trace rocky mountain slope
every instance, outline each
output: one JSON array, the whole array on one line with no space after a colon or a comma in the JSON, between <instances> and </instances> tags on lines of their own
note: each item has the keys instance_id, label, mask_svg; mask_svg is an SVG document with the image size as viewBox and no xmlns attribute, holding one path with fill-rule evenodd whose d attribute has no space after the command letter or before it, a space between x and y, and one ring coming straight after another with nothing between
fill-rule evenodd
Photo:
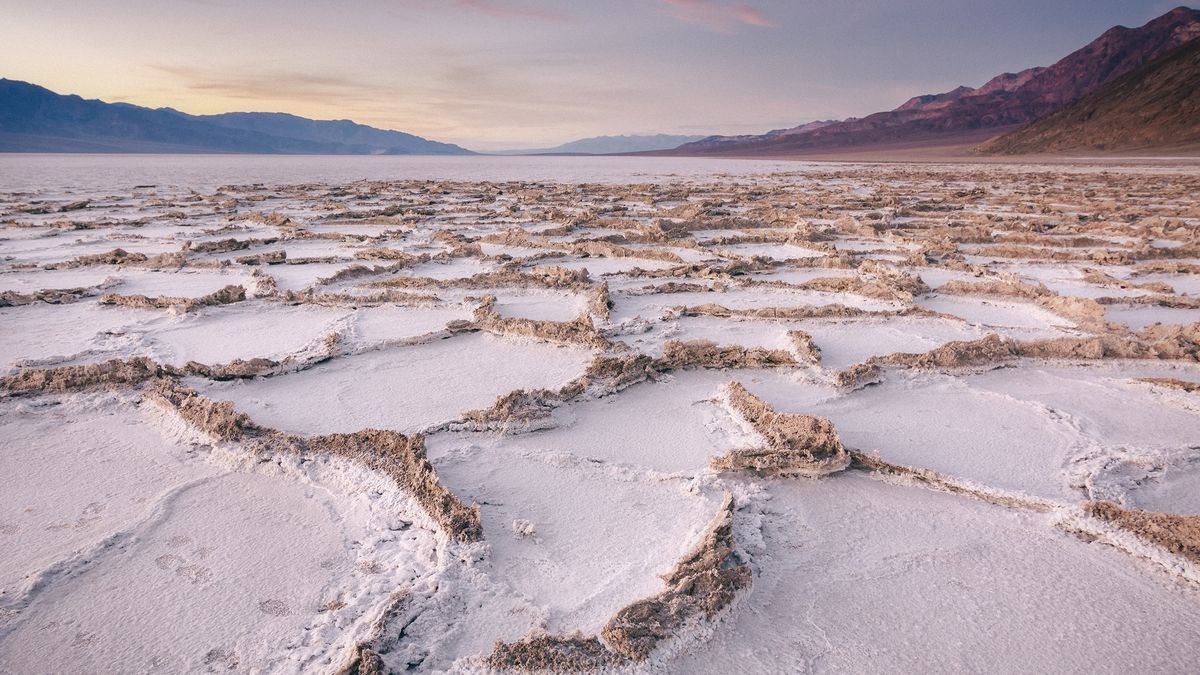
<instances>
[{"instance_id":1,"label":"rocky mountain slope","mask_svg":"<svg viewBox=\"0 0 1200 675\"><path fill-rule=\"evenodd\" d=\"M1080 151L1121 151L1200 144L1200 39L1193 40L1137 70L1104 84L1079 100L1016 131L989 142L979 149L984 153L1011 154Z\"/></svg>"},{"instance_id":2,"label":"rocky mountain slope","mask_svg":"<svg viewBox=\"0 0 1200 675\"><path fill-rule=\"evenodd\" d=\"M911 143L954 144L970 138L978 141L1031 122L1081 98L1100 85L1131 72L1200 35L1200 11L1179 7L1137 28L1113 27L1095 40L1050 66L999 75L977 89L961 87L949 92L915 97L896 109L789 134L770 133L759 136L712 138L679 147L672 154L689 155L786 155L813 151L850 150L868 146Z\"/></svg>"}]
</instances>

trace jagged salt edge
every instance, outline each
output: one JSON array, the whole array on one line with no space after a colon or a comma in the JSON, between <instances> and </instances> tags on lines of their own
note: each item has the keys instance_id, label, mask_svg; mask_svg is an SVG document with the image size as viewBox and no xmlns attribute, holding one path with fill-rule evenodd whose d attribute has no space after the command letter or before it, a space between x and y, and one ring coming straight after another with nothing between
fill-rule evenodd
<instances>
[{"instance_id":1,"label":"jagged salt edge","mask_svg":"<svg viewBox=\"0 0 1200 675\"><path fill-rule=\"evenodd\" d=\"M1055 524L1065 530L1083 533L1092 536L1105 543L1134 556L1157 564L1171 574L1179 577L1191 583L1200 585L1200 566L1157 545L1146 541L1134 534L1097 518L1087 515L1079 505L1060 510Z\"/></svg>"}]
</instances>

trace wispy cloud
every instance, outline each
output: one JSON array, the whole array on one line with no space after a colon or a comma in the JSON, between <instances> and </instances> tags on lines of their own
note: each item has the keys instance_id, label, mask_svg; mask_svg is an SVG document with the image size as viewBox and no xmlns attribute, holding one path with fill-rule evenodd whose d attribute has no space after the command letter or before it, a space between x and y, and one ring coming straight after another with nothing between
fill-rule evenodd
<instances>
[{"instance_id":1,"label":"wispy cloud","mask_svg":"<svg viewBox=\"0 0 1200 675\"><path fill-rule=\"evenodd\" d=\"M717 32L731 33L741 26L774 27L775 23L761 11L754 7L746 4L729 5L711 0L661 0L666 6L667 13L677 19L691 24L698 25Z\"/></svg>"},{"instance_id":2,"label":"wispy cloud","mask_svg":"<svg viewBox=\"0 0 1200 675\"><path fill-rule=\"evenodd\" d=\"M463 58L459 62L443 64L432 77L418 82L401 82L332 71L320 74L281 70L231 72L203 67L160 65L153 68L171 78L175 84L161 93L186 92L210 109L197 110L183 100L178 107L190 112L214 112L230 110L284 111L315 118L348 117L360 122L473 146L475 140L492 138L525 139L536 145L544 138L572 133L577 125L599 125L614 113L613 107L597 106L596 101L617 102L645 98L649 92L619 84L590 83L539 68L537 60L501 65L488 58L478 61ZM538 86L547 80L554 82L552 87Z\"/></svg>"}]
</instances>

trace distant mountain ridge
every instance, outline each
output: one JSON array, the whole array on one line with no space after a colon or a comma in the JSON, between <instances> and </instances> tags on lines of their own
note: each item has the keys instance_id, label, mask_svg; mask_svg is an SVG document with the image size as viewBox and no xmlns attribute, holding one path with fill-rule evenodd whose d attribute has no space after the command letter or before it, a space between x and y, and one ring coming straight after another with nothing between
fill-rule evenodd
<instances>
[{"instance_id":1,"label":"distant mountain ridge","mask_svg":"<svg viewBox=\"0 0 1200 675\"><path fill-rule=\"evenodd\" d=\"M1180 6L1138 28L1113 27L1088 44L1050 66L999 75L979 88L960 87L948 92L914 97L895 109L788 134L773 132L754 136L714 137L685 145L663 154L765 156L852 150L856 148L920 142L949 144L967 139L978 142L1023 125L1074 102L1101 85L1129 73L1200 35L1200 12Z\"/></svg>"},{"instance_id":2,"label":"distant mountain ridge","mask_svg":"<svg viewBox=\"0 0 1200 675\"><path fill-rule=\"evenodd\" d=\"M38 85L0 78L0 152L210 152L288 154L408 154L463 155L474 153L456 145L432 141L407 133L379 129L345 120L313 120L284 113L228 113L216 115L191 115L168 108L153 109L124 103L111 103L58 94Z\"/></svg>"},{"instance_id":3,"label":"distant mountain ridge","mask_svg":"<svg viewBox=\"0 0 1200 675\"><path fill-rule=\"evenodd\" d=\"M981 153L1018 154L1081 151L1124 151L1200 144L1200 38L1196 38L1139 69L1108 82L1076 101L1020 129L993 140L979 149Z\"/></svg>"},{"instance_id":4,"label":"distant mountain ridge","mask_svg":"<svg viewBox=\"0 0 1200 675\"><path fill-rule=\"evenodd\" d=\"M702 140L706 136L690 135L652 134L654 135L608 135L585 138L546 148L507 150L494 153L506 155L554 154L613 154L672 149L682 144Z\"/></svg>"}]
</instances>

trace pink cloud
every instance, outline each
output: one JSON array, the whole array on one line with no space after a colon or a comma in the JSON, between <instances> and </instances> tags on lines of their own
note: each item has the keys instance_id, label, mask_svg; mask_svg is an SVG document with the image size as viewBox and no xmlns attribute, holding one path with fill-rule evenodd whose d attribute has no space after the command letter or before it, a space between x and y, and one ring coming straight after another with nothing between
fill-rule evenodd
<instances>
[{"instance_id":1,"label":"pink cloud","mask_svg":"<svg viewBox=\"0 0 1200 675\"><path fill-rule=\"evenodd\" d=\"M775 27L774 22L759 10L747 4L730 5L710 0L662 0L667 6L667 13L679 20L689 23L703 26L711 30L728 33L734 31L739 25L747 25L759 27Z\"/></svg>"}]
</instances>

